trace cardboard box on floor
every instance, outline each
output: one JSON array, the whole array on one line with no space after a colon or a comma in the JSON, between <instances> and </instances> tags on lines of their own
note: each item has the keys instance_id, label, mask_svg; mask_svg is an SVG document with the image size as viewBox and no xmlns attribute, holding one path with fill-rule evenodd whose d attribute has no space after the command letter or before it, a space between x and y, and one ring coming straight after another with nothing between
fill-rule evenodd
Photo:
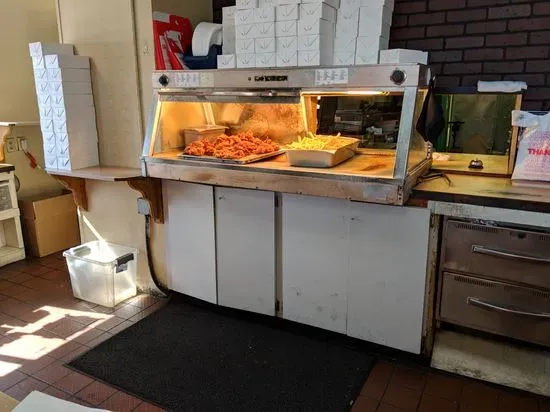
<instances>
[{"instance_id":1,"label":"cardboard box on floor","mask_svg":"<svg viewBox=\"0 0 550 412\"><path fill-rule=\"evenodd\" d=\"M25 246L30 256L41 257L65 250L80 244L80 235L77 214L77 209L71 193L44 198L32 199L19 201Z\"/></svg>"}]
</instances>

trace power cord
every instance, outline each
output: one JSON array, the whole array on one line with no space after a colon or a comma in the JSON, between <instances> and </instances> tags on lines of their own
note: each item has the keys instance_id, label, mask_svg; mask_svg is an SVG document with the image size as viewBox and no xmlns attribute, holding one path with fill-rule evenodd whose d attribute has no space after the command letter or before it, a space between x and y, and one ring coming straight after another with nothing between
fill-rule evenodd
<instances>
[{"instance_id":1,"label":"power cord","mask_svg":"<svg viewBox=\"0 0 550 412\"><path fill-rule=\"evenodd\" d=\"M150 270L152 280L156 287L166 296L170 296L171 292L168 288L161 283L158 278L154 269L152 256L151 249L151 218L150 214L145 214L145 224L146 246L146 250L149 270Z\"/></svg>"}]
</instances>

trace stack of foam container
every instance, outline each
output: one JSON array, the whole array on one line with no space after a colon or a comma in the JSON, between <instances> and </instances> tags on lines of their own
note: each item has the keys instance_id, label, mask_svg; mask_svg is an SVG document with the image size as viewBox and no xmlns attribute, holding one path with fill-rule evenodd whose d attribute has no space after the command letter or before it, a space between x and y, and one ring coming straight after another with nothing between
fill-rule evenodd
<instances>
[{"instance_id":1,"label":"stack of foam container","mask_svg":"<svg viewBox=\"0 0 550 412\"><path fill-rule=\"evenodd\" d=\"M380 51L388 48L390 30L395 0L236 0L236 6L223 8L224 46L224 54L218 58L218 68L223 69L235 68L315 66L340 66L378 64Z\"/></svg>"},{"instance_id":2,"label":"stack of foam container","mask_svg":"<svg viewBox=\"0 0 550 412\"><path fill-rule=\"evenodd\" d=\"M361 65L378 63L380 50L388 49L390 30L394 5L393 0L341 0L341 6L338 12L334 45L336 51L334 55L334 65Z\"/></svg>"},{"instance_id":3,"label":"stack of foam container","mask_svg":"<svg viewBox=\"0 0 550 412\"><path fill-rule=\"evenodd\" d=\"M74 55L74 49L72 45L60 44L46 44L38 42L29 44L29 48L32 59L44 146L45 163L46 169L72 170L99 165L98 146L98 140L90 72L90 62L88 57Z\"/></svg>"}]
</instances>

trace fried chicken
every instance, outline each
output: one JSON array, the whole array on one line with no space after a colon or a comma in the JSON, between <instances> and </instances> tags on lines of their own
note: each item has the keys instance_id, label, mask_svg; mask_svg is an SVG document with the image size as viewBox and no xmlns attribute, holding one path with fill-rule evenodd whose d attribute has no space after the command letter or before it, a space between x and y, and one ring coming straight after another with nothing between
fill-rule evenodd
<instances>
[{"instance_id":1,"label":"fried chicken","mask_svg":"<svg viewBox=\"0 0 550 412\"><path fill-rule=\"evenodd\" d=\"M239 159L254 154L258 155L271 153L279 150L279 145L268 138L262 139L254 137L254 133L250 132L242 132L233 136L221 135L212 143L205 138L194 142L187 146L184 151L185 154L196 156L213 156L222 159Z\"/></svg>"}]
</instances>

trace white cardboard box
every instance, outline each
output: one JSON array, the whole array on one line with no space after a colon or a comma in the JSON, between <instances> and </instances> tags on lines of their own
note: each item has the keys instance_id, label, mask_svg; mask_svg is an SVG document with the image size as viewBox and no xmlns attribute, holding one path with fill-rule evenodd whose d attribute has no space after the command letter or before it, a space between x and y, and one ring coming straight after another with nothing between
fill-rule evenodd
<instances>
[{"instance_id":1,"label":"white cardboard box","mask_svg":"<svg viewBox=\"0 0 550 412\"><path fill-rule=\"evenodd\" d=\"M355 54L356 54L355 50L339 51L337 50L334 52L333 65L338 66L345 66L354 65L355 63Z\"/></svg>"},{"instance_id":2,"label":"white cardboard box","mask_svg":"<svg viewBox=\"0 0 550 412\"><path fill-rule=\"evenodd\" d=\"M225 54L235 54L236 52L236 41L235 39L231 39L223 42L222 47L222 53Z\"/></svg>"},{"instance_id":3,"label":"white cardboard box","mask_svg":"<svg viewBox=\"0 0 550 412\"><path fill-rule=\"evenodd\" d=\"M55 55L53 54L62 55L74 55L74 46L71 44L44 43L41 42L36 42L32 43L29 43L29 51L31 57L35 57L47 55Z\"/></svg>"},{"instance_id":4,"label":"white cardboard box","mask_svg":"<svg viewBox=\"0 0 550 412\"><path fill-rule=\"evenodd\" d=\"M332 50L319 50L315 51L298 51L298 66L319 66L332 65L333 61L333 55Z\"/></svg>"},{"instance_id":5,"label":"white cardboard box","mask_svg":"<svg viewBox=\"0 0 550 412\"><path fill-rule=\"evenodd\" d=\"M228 7L223 7L222 10L222 20L225 24L226 20L229 24L232 20L234 23L236 8L236 6L230 6Z\"/></svg>"},{"instance_id":6,"label":"white cardboard box","mask_svg":"<svg viewBox=\"0 0 550 412\"><path fill-rule=\"evenodd\" d=\"M300 5L296 4L292 4L290 5L284 5L276 7L276 21L280 21L299 20L299 15Z\"/></svg>"},{"instance_id":7,"label":"white cardboard box","mask_svg":"<svg viewBox=\"0 0 550 412\"><path fill-rule=\"evenodd\" d=\"M237 39L236 42L236 54L241 54L254 53L255 51L255 39L251 38L249 39Z\"/></svg>"},{"instance_id":8,"label":"white cardboard box","mask_svg":"<svg viewBox=\"0 0 550 412\"><path fill-rule=\"evenodd\" d=\"M276 18L275 6L268 6L266 7L258 8L254 9L254 22L257 23L266 23L275 22Z\"/></svg>"},{"instance_id":9,"label":"white cardboard box","mask_svg":"<svg viewBox=\"0 0 550 412\"><path fill-rule=\"evenodd\" d=\"M39 105L39 116L41 120L53 120L54 116L54 108L50 106L43 106Z\"/></svg>"},{"instance_id":10,"label":"white cardboard box","mask_svg":"<svg viewBox=\"0 0 550 412\"><path fill-rule=\"evenodd\" d=\"M378 64L379 60L379 55L380 51L388 42L388 38L378 37L358 37L357 42L355 64L358 65L374 64Z\"/></svg>"},{"instance_id":11,"label":"white cardboard box","mask_svg":"<svg viewBox=\"0 0 550 412\"><path fill-rule=\"evenodd\" d=\"M335 9L339 9L340 7L340 0L302 0L301 3L325 3L329 5ZM379 1L377 0L366 0L369 1Z\"/></svg>"},{"instance_id":12,"label":"white cardboard box","mask_svg":"<svg viewBox=\"0 0 550 412\"><path fill-rule=\"evenodd\" d=\"M329 50L333 50L334 42L334 38L330 36L316 35L303 35L298 37L298 51L315 51L328 49Z\"/></svg>"},{"instance_id":13,"label":"white cardboard box","mask_svg":"<svg viewBox=\"0 0 550 412\"><path fill-rule=\"evenodd\" d=\"M259 7L276 6L277 4L277 0L259 0Z\"/></svg>"},{"instance_id":14,"label":"white cardboard box","mask_svg":"<svg viewBox=\"0 0 550 412\"><path fill-rule=\"evenodd\" d=\"M53 170L58 169L57 156L45 156L45 167L48 169Z\"/></svg>"},{"instance_id":15,"label":"white cardboard box","mask_svg":"<svg viewBox=\"0 0 550 412\"><path fill-rule=\"evenodd\" d=\"M258 0L236 0L236 8L237 10L248 9L253 9L258 7Z\"/></svg>"},{"instance_id":16,"label":"white cardboard box","mask_svg":"<svg viewBox=\"0 0 550 412\"><path fill-rule=\"evenodd\" d=\"M256 37L256 25L254 24L249 24L245 25L237 25L236 28L236 38L237 40L242 39L252 39Z\"/></svg>"},{"instance_id":17,"label":"white cardboard box","mask_svg":"<svg viewBox=\"0 0 550 412\"><path fill-rule=\"evenodd\" d=\"M358 38L340 37L335 37L334 40L334 48L335 52L339 52L337 51L344 52L352 52L355 54L357 39Z\"/></svg>"},{"instance_id":18,"label":"white cardboard box","mask_svg":"<svg viewBox=\"0 0 550 412\"><path fill-rule=\"evenodd\" d=\"M256 67L263 68L276 67L276 53L272 52L274 53L264 53L256 54Z\"/></svg>"},{"instance_id":19,"label":"white cardboard box","mask_svg":"<svg viewBox=\"0 0 550 412\"><path fill-rule=\"evenodd\" d=\"M37 95L44 94L49 94L51 93L50 86L49 82L45 81L41 81L39 82L35 82L36 91Z\"/></svg>"},{"instance_id":20,"label":"white cardboard box","mask_svg":"<svg viewBox=\"0 0 550 412\"><path fill-rule=\"evenodd\" d=\"M35 83L43 82L47 82L48 80L48 69L44 69L46 68L42 69L34 69L34 77Z\"/></svg>"},{"instance_id":21,"label":"white cardboard box","mask_svg":"<svg viewBox=\"0 0 550 412\"><path fill-rule=\"evenodd\" d=\"M236 56L237 64L237 68L251 68L255 67L255 53L247 53L243 54L237 54Z\"/></svg>"},{"instance_id":22,"label":"white cardboard box","mask_svg":"<svg viewBox=\"0 0 550 412\"><path fill-rule=\"evenodd\" d=\"M298 66L298 52L296 51L279 51L276 56L277 60L277 67L294 67Z\"/></svg>"},{"instance_id":23,"label":"white cardboard box","mask_svg":"<svg viewBox=\"0 0 550 412\"><path fill-rule=\"evenodd\" d=\"M303 2L300 0L277 0L277 4L278 6L292 4L299 4Z\"/></svg>"},{"instance_id":24,"label":"white cardboard box","mask_svg":"<svg viewBox=\"0 0 550 412\"><path fill-rule=\"evenodd\" d=\"M84 94L80 95L49 95L50 100L50 104L52 107L65 108L72 106L94 106L93 98L93 94Z\"/></svg>"},{"instance_id":25,"label":"white cardboard box","mask_svg":"<svg viewBox=\"0 0 550 412\"><path fill-rule=\"evenodd\" d=\"M236 59L234 54L228 54L226 55L218 55L217 58L217 68L220 69L232 69L236 68Z\"/></svg>"},{"instance_id":26,"label":"white cardboard box","mask_svg":"<svg viewBox=\"0 0 550 412\"><path fill-rule=\"evenodd\" d=\"M324 3L305 3L300 5L300 18L303 19L307 18L318 19L322 19L330 21L336 21L336 9Z\"/></svg>"},{"instance_id":27,"label":"white cardboard box","mask_svg":"<svg viewBox=\"0 0 550 412\"><path fill-rule=\"evenodd\" d=\"M36 72L37 69L46 69L45 58L44 56L33 56L32 59L33 68Z\"/></svg>"},{"instance_id":28,"label":"white cardboard box","mask_svg":"<svg viewBox=\"0 0 550 412\"><path fill-rule=\"evenodd\" d=\"M336 25L336 37L344 37L353 38L358 36L359 28L359 10L349 12L345 12L339 11L338 13Z\"/></svg>"},{"instance_id":29,"label":"white cardboard box","mask_svg":"<svg viewBox=\"0 0 550 412\"><path fill-rule=\"evenodd\" d=\"M254 22L254 14L255 9L245 9L241 10L237 10L235 13L235 25L239 26L240 25L253 24Z\"/></svg>"},{"instance_id":30,"label":"white cardboard box","mask_svg":"<svg viewBox=\"0 0 550 412\"><path fill-rule=\"evenodd\" d=\"M47 76L49 81L77 82L91 82L90 70L86 69L47 69Z\"/></svg>"},{"instance_id":31,"label":"white cardboard box","mask_svg":"<svg viewBox=\"0 0 550 412\"><path fill-rule=\"evenodd\" d=\"M321 19L313 19L309 18L303 19L303 18L298 21L298 35L304 35L319 34L329 36L334 36L334 24L333 22Z\"/></svg>"},{"instance_id":32,"label":"white cardboard box","mask_svg":"<svg viewBox=\"0 0 550 412\"><path fill-rule=\"evenodd\" d=\"M428 63L428 58L429 54L423 51L406 49L391 49L387 50L380 50L380 63L383 64L396 63L394 64L409 63L417 63L427 65Z\"/></svg>"},{"instance_id":33,"label":"white cardboard box","mask_svg":"<svg viewBox=\"0 0 550 412\"><path fill-rule=\"evenodd\" d=\"M90 61L89 57L83 56L54 55L45 55L45 67L49 69L58 68L88 69L90 69Z\"/></svg>"},{"instance_id":34,"label":"white cardboard box","mask_svg":"<svg viewBox=\"0 0 550 412\"><path fill-rule=\"evenodd\" d=\"M92 87L91 82L71 82L53 81L49 82L50 92L57 95L82 94L92 94Z\"/></svg>"},{"instance_id":35,"label":"white cardboard box","mask_svg":"<svg viewBox=\"0 0 550 412\"><path fill-rule=\"evenodd\" d=\"M272 37L268 38L261 38L255 39L255 53L260 54L271 53L275 53L276 51L276 41L275 37ZM260 67L264 67L266 66L262 66Z\"/></svg>"},{"instance_id":36,"label":"white cardboard box","mask_svg":"<svg viewBox=\"0 0 550 412\"><path fill-rule=\"evenodd\" d=\"M276 23L276 37L280 37L297 36L298 32L298 21L279 21L277 22Z\"/></svg>"},{"instance_id":37,"label":"white cardboard box","mask_svg":"<svg viewBox=\"0 0 550 412\"><path fill-rule=\"evenodd\" d=\"M56 134L61 134L66 133L70 135L75 132L84 132L90 130L97 130L96 126L95 117L86 116L82 115L83 116L75 116L64 119L59 120L55 119L53 121L53 129Z\"/></svg>"},{"instance_id":38,"label":"white cardboard box","mask_svg":"<svg viewBox=\"0 0 550 412\"><path fill-rule=\"evenodd\" d=\"M94 106L71 106L67 107L61 107L52 108L53 112L52 118L55 126L55 121L67 121L67 119L73 122L82 122L82 124L94 125L95 130L95 121L96 115ZM71 130L75 130L82 129L82 127L71 127Z\"/></svg>"},{"instance_id":39,"label":"white cardboard box","mask_svg":"<svg viewBox=\"0 0 550 412\"><path fill-rule=\"evenodd\" d=\"M268 38L275 37L275 22L271 22L267 23L258 23L256 24L255 35L256 38Z\"/></svg>"},{"instance_id":40,"label":"white cardboard box","mask_svg":"<svg viewBox=\"0 0 550 412\"><path fill-rule=\"evenodd\" d=\"M363 26L368 27L373 25L377 26L385 26L383 25L391 26L392 22L392 15L387 7L369 6L371 7L361 7L359 10L360 17L359 18L359 22L360 28Z\"/></svg>"},{"instance_id":41,"label":"white cardboard box","mask_svg":"<svg viewBox=\"0 0 550 412\"><path fill-rule=\"evenodd\" d=\"M340 0L340 7L339 11L346 12L351 12L359 10L359 9L362 5L362 0Z\"/></svg>"},{"instance_id":42,"label":"white cardboard box","mask_svg":"<svg viewBox=\"0 0 550 412\"><path fill-rule=\"evenodd\" d=\"M277 38L277 47L276 51L279 52L297 52L298 50L298 37L296 36L289 36L285 37L281 37Z\"/></svg>"},{"instance_id":43,"label":"white cardboard box","mask_svg":"<svg viewBox=\"0 0 550 412\"><path fill-rule=\"evenodd\" d=\"M50 132L42 135L44 144L51 145L53 144L55 147L56 140L56 136L54 132Z\"/></svg>"}]
</instances>

